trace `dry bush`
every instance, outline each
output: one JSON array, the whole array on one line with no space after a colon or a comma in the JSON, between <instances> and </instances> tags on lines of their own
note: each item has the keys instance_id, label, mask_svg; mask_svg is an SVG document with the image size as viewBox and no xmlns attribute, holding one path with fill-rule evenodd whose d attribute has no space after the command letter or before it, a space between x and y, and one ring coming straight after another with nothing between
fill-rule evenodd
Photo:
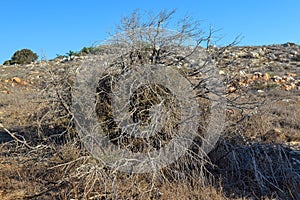
<instances>
[{"instance_id":1,"label":"dry bush","mask_svg":"<svg viewBox=\"0 0 300 200\"><path fill-rule=\"evenodd\" d=\"M154 64L165 67L169 66L178 71L194 87L201 115L196 122L198 127L191 144L180 158L167 166L145 173L131 173L118 170L121 166L110 167L92 155L82 139L78 137L78 130L75 126L76 114L72 108L72 93L76 86L74 79L82 62L74 59L62 67L58 64L48 64L44 66L47 76L41 84L44 86L40 96L41 103L35 114L31 116L40 138L28 146L19 141L6 143L1 146L0 177L0 198L5 199L19 198L26 199L215 199L238 198L260 199L264 198L293 199L299 198L299 151L280 145L256 143L253 133L264 136L274 124L281 126L281 120L287 117L295 132L298 128L298 115L290 111L299 107L298 103L289 108L290 104L284 105L289 109L280 110L285 103L278 101L278 107L274 104L266 104L255 109L259 104L260 98L248 100L241 95L233 98L228 97L228 108L233 110L233 115L228 113L228 122L224 132L225 141L221 139L213 151L208 156L202 149L204 135L211 116L211 102L208 96L209 92L220 95L217 90L211 90L205 83L209 79L201 68L192 68L199 65L198 60L193 60L203 49L198 46L202 42L209 42L212 36L212 29L206 37L199 38L194 48L182 46L184 39L196 37L200 32L192 22L186 17L177 31L166 35L164 24L175 13L165 11L150 17L150 22L142 23L141 16L136 13L129 17L123 19L123 23L119 30L127 32L123 38L120 34L110 40L108 44L101 47L99 51L111 57L108 70L91 82L97 86L93 92L95 98L94 111L104 133L112 143L135 153L148 152L156 148L160 148L177 134L175 125L181 120L177 112L177 101L172 96L171 92L164 85L154 84L143 85L132 93L129 106L133 120L149 124L150 108L161 103L172 113L162 129L168 134L156 133L153 137L138 139L122 133L114 120L111 93L120 78L141 65ZM211 53L216 58L225 48ZM209 62L204 60L202 67ZM227 77L227 83L233 77ZM160 101L163 96L165 101ZM183 48L186 52L182 53Z\"/></svg>"},{"instance_id":2,"label":"dry bush","mask_svg":"<svg viewBox=\"0 0 300 200\"><path fill-rule=\"evenodd\" d=\"M232 145L223 140L220 140L216 150L211 152L209 156L213 159L212 161L216 166L214 173L218 175L224 191L226 191L228 196L233 197L254 197L259 199L263 197L275 197L281 199L298 199L300 196L300 174L299 161L300 155L299 151L291 149L290 147L279 145L261 143L257 143L250 145Z\"/></svg>"},{"instance_id":3,"label":"dry bush","mask_svg":"<svg viewBox=\"0 0 300 200\"><path fill-rule=\"evenodd\" d=\"M43 86L38 95L40 103L38 108L35 113L31 116L31 120L36 122L33 124L37 129L39 137L46 141L47 140L53 142L61 143L65 143L70 141L76 137L76 131L74 125L73 119L73 115L71 109L71 105L72 101L71 92L73 86L76 68L81 64L79 63L71 63L64 65L57 63L45 62L42 66L42 71L44 69L45 77L41 83L39 84Z\"/></svg>"},{"instance_id":4,"label":"dry bush","mask_svg":"<svg viewBox=\"0 0 300 200\"><path fill-rule=\"evenodd\" d=\"M227 117L227 125L224 131L223 139L219 140L218 144L215 148L209 155L214 166L211 170L216 179L220 180L226 196L233 198L253 198L298 199L300 195L300 191L299 150L299 116L298 118L299 102L296 94L291 93L287 93L274 89L263 95L252 96L252 100L263 102L260 106L254 105L253 109L248 110L244 109L242 110L233 106Z\"/></svg>"},{"instance_id":5,"label":"dry bush","mask_svg":"<svg viewBox=\"0 0 300 200\"><path fill-rule=\"evenodd\" d=\"M125 21L135 26L140 33L126 32L131 39L131 43L127 44L123 37L112 38L110 49L116 49L109 55L113 55L110 61L112 73L104 74L98 78L97 97L96 111L98 115L98 119L104 131L109 137L112 142L118 137L116 144L133 151L140 151L141 143L145 152L149 152L152 148L161 148L176 132L176 125L180 119L177 115L176 101L172 99L170 91L160 84L147 85L136 90L131 99L131 109L134 119L145 123L149 122L150 107L161 103L160 97L164 97L164 106L171 110L171 117L163 129L166 135L158 133L148 140L144 139L140 140L127 136L117 135L115 130L116 126L113 121L110 95L115 81L129 71L143 64L157 64L163 67L169 66L184 67L181 71L176 68L182 76L187 78L188 74L201 74L201 70L196 68L198 60L188 60L192 54L199 54L199 43L208 40L210 36L198 39L193 48L182 46L185 39L194 37L199 34L196 24L191 23L186 17L179 28L180 32L165 32L163 24L173 15L173 11L169 13L164 11L153 17L149 24L141 24L139 28L138 15L134 14L134 21ZM171 165L148 174L128 174L119 172L102 164L101 162L97 163L93 158L85 159L86 156L76 158L72 161L66 161L65 164L54 162L46 171L58 170L64 176L58 181L56 176L52 177L58 185L53 185L77 198L103 197L108 199L125 198L136 198L140 199L151 198L158 199L159 188L166 182L172 183L178 181L188 185L192 184L200 188L211 183L211 178L205 167L210 163L201 148L202 134L194 133L198 135L190 149L187 150L187 154ZM63 139L59 136L72 134L74 130L74 115L71 105L72 98L71 93L74 88L73 81L78 65L61 68L47 65L48 78L45 82L45 86L42 95L46 103L40 110L38 127L42 138L51 142L54 138ZM205 86L196 82L194 86L206 102ZM52 192L51 187L40 192L38 196L43 196ZM200 119L195 123L202 122L201 128L204 133L206 120ZM203 112L208 113L207 104L203 104L201 108ZM77 166L72 165L81 159L86 160ZM70 143L73 141L63 138L65 142L56 144ZM52 150L57 151L60 147L54 146ZM59 184L67 183L66 189ZM144 35L141 42L137 37ZM117 53L125 49L125 53ZM203 67L208 61L204 60ZM46 147L50 143L46 141Z\"/></svg>"},{"instance_id":6,"label":"dry bush","mask_svg":"<svg viewBox=\"0 0 300 200\"><path fill-rule=\"evenodd\" d=\"M255 97L252 96L246 97L252 99L253 102L263 102L259 104L255 104L249 107L253 109L240 109L233 107L231 109L227 116L227 125L224 133L226 140L234 140L238 141L242 144L250 144L253 142L259 142L283 144L288 144L299 145L299 136L300 132L299 125L299 103L298 94L286 92L274 89L261 96L259 95ZM245 104L248 103L245 99Z\"/></svg>"}]
</instances>

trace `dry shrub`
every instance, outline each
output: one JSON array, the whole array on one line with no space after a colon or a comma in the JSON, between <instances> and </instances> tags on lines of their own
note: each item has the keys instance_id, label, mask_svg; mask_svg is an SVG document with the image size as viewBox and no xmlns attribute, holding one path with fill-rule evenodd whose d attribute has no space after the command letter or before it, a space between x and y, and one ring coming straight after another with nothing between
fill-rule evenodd
<instances>
[{"instance_id":1,"label":"dry shrub","mask_svg":"<svg viewBox=\"0 0 300 200\"><path fill-rule=\"evenodd\" d=\"M32 114L30 119L35 122L31 125L37 129L39 137L43 140L52 142L61 143L66 143L73 140L76 136L76 131L74 125L73 119L73 115L71 111L72 95L71 93L74 81L75 71L80 64L80 60L79 62L75 62L65 65L60 66L60 63L51 62L47 63L43 63L41 68L44 72L45 79L42 80L39 84L43 86L39 92L38 97L40 102L39 106L33 114Z\"/></svg>"},{"instance_id":2,"label":"dry shrub","mask_svg":"<svg viewBox=\"0 0 300 200\"><path fill-rule=\"evenodd\" d=\"M300 168L299 166L300 152L289 147L281 145L258 143L250 145L232 145L223 140L220 140L214 151L209 154L215 166L213 173L219 177L222 183L223 188L227 195L233 197L253 197L257 198L268 197L277 197L281 199L299 199L300 195Z\"/></svg>"},{"instance_id":3,"label":"dry shrub","mask_svg":"<svg viewBox=\"0 0 300 200\"><path fill-rule=\"evenodd\" d=\"M249 108L243 99L234 99L241 102L230 102L234 114L228 118L228 124L225 130L225 140L221 140L212 152L207 157L201 148L203 136L210 116L210 102L205 96L205 85L198 84L198 99L202 115L199 121L199 130L191 145L183 156L169 165L159 170L142 174L128 173L121 172L116 169L106 166L87 152L78 137L73 136L77 134L74 124L74 114L71 109L73 84L76 70L80 64L73 61L63 67L46 65L47 78L41 83L44 87L41 93L40 98L43 103L32 118L36 123L40 138L34 147L28 149L18 142L10 142L1 146L0 177L0 198L5 199L13 198L34 199L226 199L225 195L231 198L265 198L299 199L299 172L299 152L286 146L262 143L255 143L258 139L253 136L263 136L274 126L283 128L285 133L289 131L291 138L293 131L299 131L299 118L297 113L291 112L299 109L299 103L294 105L278 101L274 104L268 104L253 110L254 103ZM136 40L129 44L129 48L124 55L111 62L116 73L99 77L99 86L95 92L97 96L97 102L95 111L105 133L110 137L111 141L122 136L114 130L117 128L113 120L110 94L114 79L131 68L147 63L180 66L193 64L186 58L192 54L187 53L187 57L177 54L179 49L172 46L172 36L166 43L157 44L156 41L164 42L166 37L157 37L150 41L150 46L146 43L141 44ZM158 96L167 97L166 106L173 112L165 128L172 127L179 121L176 111L176 102L169 98L169 91L161 85L147 85L136 90L130 101L133 118L148 124L149 108L161 102ZM160 148L161 144L155 145L157 140L167 142L173 135L164 138L157 133L155 140L146 140L138 141L127 136L123 137L126 141L117 141L132 151L148 151L152 148ZM162 13L153 19L152 24L160 20L168 20L172 13ZM194 75L201 74L199 70L181 70ZM139 25L134 21L125 21L130 25ZM184 30L193 35L193 27ZM184 33L174 35L183 40ZM171 54L168 50L168 45L174 49ZM140 149L141 144L147 144L146 148ZM198 80L194 77L190 77L192 82ZM112 54L117 54L110 48ZM164 49L160 44L165 44ZM132 16L134 20L139 18ZM121 38L123 43L127 41ZM158 27L158 31L163 30Z\"/></svg>"},{"instance_id":4,"label":"dry shrub","mask_svg":"<svg viewBox=\"0 0 300 200\"><path fill-rule=\"evenodd\" d=\"M68 140L62 143L53 143L50 135L44 134L46 141L32 149L26 149L22 144L8 143L2 146L1 152L4 157L0 162L1 166L0 171L1 176L0 195L1 199L12 199L16 198L25 199L140 199L215 199L238 198L258 198L299 199L299 151L280 145L257 143L250 138L254 132L265 133L271 128L274 119L288 118L292 124L296 125L298 119L294 117L298 114L291 111L296 109L298 105L283 101L276 101L281 107L271 104L267 105L257 112L246 113L248 117L226 130L233 135L227 135L226 140L220 140L215 149L206 158L201 151L201 137L195 139L194 143L180 159L172 164L160 170L145 174L139 174L121 173L100 163L86 152L80 141ZM65 129L57 129L62 123L66 127L70 127L70 114L65 108L66 104L61 95L69 94L61 89L67 87L66 78L60 78L61 74L55 74L56 80L50 87L52 93L47 93L50 100L49 108L41 113L43 125L50 123L55 127L52 134L66 134ZM203 113L208 113L209 102L204 99L199 99ZM243 118L243 114L235 117L235 121L231 119L233 124ZM144 113L136 112L143 120ZM245 137L233 137L234 134ZM155 103L155 99L147 102ZM203 125L204 130L206 125L204 120ZM294 125L292 130L297 130Z\"/></svg>"},{"instance_id":5,"label":"dry shrub","mask_svg":"<svg viewBox=\"0 0 300 200\"><path fill-rule=\"evenodd\" d=\"M269 91L262 95L250 96L243 100L245 104L252 99L252 102L259 102L258 104L254 104L249 108L240 109L233 107L227 115L227 122L224 134L226 140L234 142L233 140L237 141L241 144L250 144L253 142L261 142L282 144L298 144L299 148L300 136L300 126L299 128L300 120L300 107L298 93L279 91L275 89L270 91Z\"/></svg>"},{"instance_id":6,"label":"dry shrub","mask_svg":"<svg viewBox=\"0 0 300 200\"><path fill-rule=\"evenodd\" d=\"M252 101L263 102L263 103L255 105L250 109L241 109L233 105L227 114L227 125L224 131L224 135L215 148L209 155L214 166L211 171L215 178L220 181L226 195L231 198L252 198L259 199L263 198L288 199L299 199L300 195L300 172L299 163L300 159L299 142L299 136L300 132L299 125L299 100L294 93L287 93L274 89L262 95L250 96L244 98L244 102L252 98ZM241 102L242 98L237 100Z\"/></svg>"}]
</instances>

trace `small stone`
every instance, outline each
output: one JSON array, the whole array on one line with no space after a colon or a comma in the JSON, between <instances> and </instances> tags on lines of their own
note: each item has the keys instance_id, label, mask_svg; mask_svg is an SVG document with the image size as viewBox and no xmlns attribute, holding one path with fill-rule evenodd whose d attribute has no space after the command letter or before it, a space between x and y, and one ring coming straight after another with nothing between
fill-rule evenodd
<instances>
[{"instance_id":1,"label":"small stone","mask_svg":"<svg viewBox=\"0 0 300 200\"><path fill-rule=\"evenodd\" d=\"M289 52L292 54L295 55L299 54L298 53L298 52L294 50L293 50Z\"/></svg>"},{"instance_id":2,"label":"small stone","mask_svg":"<svg viewBox=\"0 0 300 200\"><path fill-rule=\"evenodd\" d=\"M274 60L278 57L274 54L272 53L270 55L269 53L269 58L270 60Z\"/></svg>"},{"instance_id":3,"label":"small stone","mask_svg":"<svg viewBox=\"0 0 300 200\"><path fill-rule=\"evenodd\" d=\"M239 72L241 76L245 76L246 74L247 73L243 70L240 70Z\"/></svg>"},{"instance_id":4,"label":"small stone","mask_svg":"<svg viewBox=\"0 0 300 200\"><path fill-rule=\"evenodd\" d=\"M296 77L297 75L298 74L287 72L286 71L285 75L291 77Z\"/></svg>"},{"instance_id":5,"label":"small stone","mask_svg":"<svg viewBox=\"0 0 300 200\"><path fill-rule=\"evenodd\" d=\"M16 77L12 78L12 81L19 84L23 81L19 78L17 77Z\"/></svg>"},{"instance_id":6,"label":"small stone","mask_svg":"<svg viewBox=\"0 0 300 200\"><path fill-rule=\"evenodd\" d=\"M267 73L266 72L263 76L264 80L266 81L270 80L270 75Z\"/></svg>"},{"instance_id":7,"label":"small stone","mask_svg":"<svg viewBox=\"0 0 300 200\"><path fill-rule=\"evenodd\" d=\"M260 56L258 52L250 52L249 55L250 57L255 58L259 58Z\"/></svg>"},{"instance_id":8,"label":"small stone","mask_svg":"<svg viewBox=\"0 0 300 200\"><path fill-rule=\"evenodd\" d=\"M240 80L239 85L244 87L248 87L248 84L242 81L241 82Z\"/></svg>"},{"instance_id":9,"label":"small stone","mask_svg":"<svg viewBox=\"0 0 300 200\"><path fill-rule=\"evenodd\" d=\"M251 83L252 82L256 79L258 78L254 75L250 77L247 81L247 83Z\"/></svg>"},{"instance_id":10,"label":"small stone","mask_svg":"<svg viewBox=\"0 0 300 200\"><path fill-rule=\"evenodd\" d=\"M297 86L293 83L290 84L292 89L295 89L296 87Z\"/></svg>"},{"instance_id":11,"label":"small stone","mask_svg":"<svg viewBox=\"0 0 300 200\"><path fill-rule=\"evenodd\" d=\"M259 48L258 52L260 56L264 56L265 52L262 48Z\"/></svg>"},{"instance_id":12,"label":"small stone","mask_svg":"<svg viewBox=\"0 0 300 200\"><path fill-rule=\"evenodd\" d=\"M282 78L278 76L273 76L273 78L272 78L274 81L279 83L282 82Z\"/></svg>"},{"instance_id":13,"label":"small stone","mask_svg":"<svg viewBox=\"0 0 300 200\"><path fill-rule=\"evenodd\" d=\"M219 75L225 75L226 73L222 70L220 70L219 73Z\"/></svg>"},{"instance_id":14,"label":"small stone","mask_svg":"<svg viewBox=\"0 0 300 200\"><path fill-rule=\"evenodd\" d=\"M260 72L254 72L254 75L258 78L262 77L264 75Z\"/></svg>"},{"instance_id":15,"label":"small stone","mask_svg":"<svg viewBox=\"0 0 300 200\"><path fill-rule=\"evenodd\" d=\"M231 93L235 92L237 89L235 87L231 86L228 88L228 92Z\"/></svg>"},{"instance_id":16,"label":"small stone","mask_svg":"<svg viewBox=\"0 0 300 200\"><path fill-rule=\"evenodd\" d=\"M283 80L287 81L288 82L293 82L296 80L292 77L288 76L283 76Z\"/></svg>"},{"instance_id":17,"label":"small stone","mask_svg":"<svg viewBox=\"0 0 300 200\"><path fill-rule=\"evenodd\" d=\"M293 77L289 76L287 77L287 81L292 82L296 81L295 80Z\"/></svg>"},{"instance_id":18,"label":"small stone","mask_svg":"<svg viewBox=\"0 0 300 200\"><path fill-rule=\"evenodd\" d=\"M285 85L283 86L286 91L289 91L293 89L291 85Z\"/></svg>"}]
</instances>

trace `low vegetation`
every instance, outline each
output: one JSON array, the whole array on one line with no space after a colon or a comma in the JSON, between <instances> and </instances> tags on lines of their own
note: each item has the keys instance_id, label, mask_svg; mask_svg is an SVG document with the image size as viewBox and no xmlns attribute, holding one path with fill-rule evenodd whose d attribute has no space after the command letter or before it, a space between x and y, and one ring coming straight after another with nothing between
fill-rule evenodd
<instances>
[{"instance_id":1,"label":"low vegetation","mask_svg":"<svg viewBox=\"0 0 300 200\"><path fill-rule=\"evenodd\" d=\"M11 58L11 60L8 60L3 63L5 65L22 64L29 64L37 60L38 59L38 55L29 49L23 49L15 52Z\"/></svg>"},{"instance_id":2,"label":"low vegetation","mask_svg":"<svg viewBox=\"0 0 300 200\"><path fill-rule=\"evenodd\" d=\"M137 12L124 18L111 40L99 47L87 47L78 52L69 51L66 55L53 60L36 62L31 66L17 64L4 70L0 78L0 199L209 199L300 199L300 193L300 89L300 75L296 69L300 64L295 55L287 54L289 48L296 52L300 50L300 46L295 44L258 47L235 47L237 40L225 47L213 47L210 43L214 31L210 30L207 34L198 29L197 22L185 18L179 22L178 32L164 32L175 11L163 11L154 16ZM130 161L109 167L90 152L79 133L77 117L72 104L76 87L76 76L85 65L94 63L96 58L108 58L108 69L101 72L95 85L95 112L104 134L112 143L135 153L151 153L152 148L160 148L177 134L175 126L180 118L176 109L177 102L170 97L171 93L165 85L145 85L135 90L130 99L130 110L135 122L149 123L150 107L161 103L171 115L162 128L166 134L158 133L149 140L131 137L125 132L116 131L118 127L113 119L112 92L118 81L129 72L144 65L157 65L161 67L172 67L194 87L193 93L202 114L198 119L198 128L191 144L180 158L164 167L144 173L125 172L119 169L125 165L130 166ZM225 123L217 142L211 151L203 153L202 145L212 111L210 95L220 95L226 100ZM207 86L212 77L205 67L206 62L198 68L197 57L205 51L216 64L214 69L222 80L225 91L221 93ZM197 41L193 47L184 46L186 38ZM281 68L282 64L288 66L283 72ZM275 60L271 54L279 55ZM85 97L86 93L82 91L81 96ZM200 47L203 42L206 47Z\"/></svg>"}]
</instances>

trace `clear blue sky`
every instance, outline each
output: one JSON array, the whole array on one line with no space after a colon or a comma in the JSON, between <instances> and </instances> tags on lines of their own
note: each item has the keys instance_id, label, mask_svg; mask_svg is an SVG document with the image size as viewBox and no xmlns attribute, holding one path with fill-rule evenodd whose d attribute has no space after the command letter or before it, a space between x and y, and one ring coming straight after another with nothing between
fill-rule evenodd
<instances>
[{"instance_id":1,"label":"clear blue sky","mask_svg":"<svg viewBox=\"0 0 300 200\"><path fill-rule=\"evenodd\" d=\"M183 16L188 13L196 19L202 20L204 29L211 25L217 29L222 29L218 34L224 38L218 44L223 45L233 40L237 35L241 34L244 38L239 45L252 45L275 44L290 42L300 43L300 0L190 0L109 0L105 1L97 0L8 0L0 0L0 63L2 63L10 58L15 51L24 48L28 48L34 51L41 57L45 55L47 60L53 58L58 54L65 54L70 50L77 51L86 46L91 46L96 42L100 42L106 39L108 30L113 30L114 26L118 23L121 17L129 14L135 9L147 10L157 12L163 9L177 9L176 17Z\"/></svg>"}]
</instances>

